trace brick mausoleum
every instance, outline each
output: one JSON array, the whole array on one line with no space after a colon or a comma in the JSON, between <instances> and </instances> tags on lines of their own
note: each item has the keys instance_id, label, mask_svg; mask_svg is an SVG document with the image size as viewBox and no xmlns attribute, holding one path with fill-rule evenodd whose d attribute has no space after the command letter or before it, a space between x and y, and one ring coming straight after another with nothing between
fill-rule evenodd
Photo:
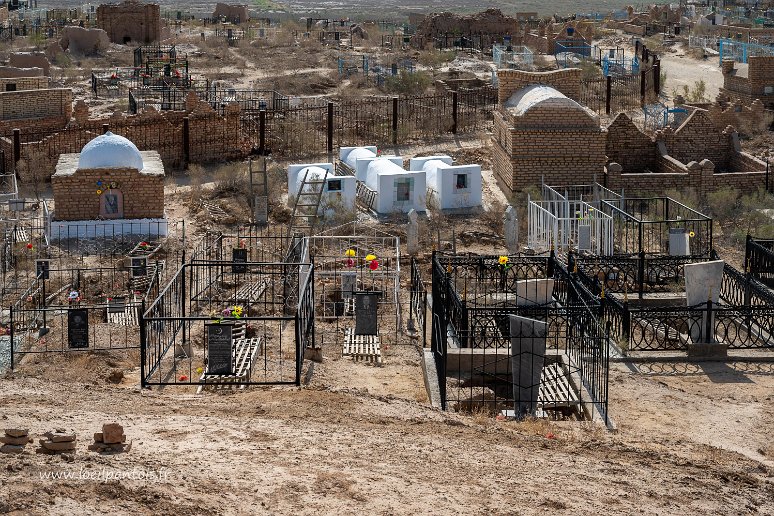
<instances>
[{"instance_id":1,"label":"brick mausoleum","mask_svg":"<svg viewBox=\"0 0 774 516\"><path fill-rule=\"evenodd\" d=\"M94 221L113 220L118 221L142 219L164 219L164 166L158 153L154 151L140 152L132 142L125 138L109 132L94 139L85 146L80 154L61 154L52 181L55 221Z\"/></svg>"},{"instance_id":2,"label":"brick mausoleum","mask_svg":"<svg viewBox=\"0 0 774 516\"><path fill-rule=\"evenodd\" d=\"M510 70L498 70L500 109L495 113L493 161L495 174L500 185L507 192L521 190L531 185L540 184L543 177L551 184L575 184L579 182L590 182L601 177L606 160L605 156L606 136L601 128L598 115L575 100L579 93L581 70L568 69L557 72L533 73Z\"/></svg>"},{"instance_id":3,"label":"brick mausoleum","mask_svg":"<svg viewBox=\"0 0 774 516\"><path fill-rule=\"evenodd\" d=\"M118 4L102 4L97 7L97 21L98 27L106 31L111 42L122 44L152 43L161 39L161 25L160 6L156 4L148 4L132 0L127 0Z\"/></svg>"}]
</instances>

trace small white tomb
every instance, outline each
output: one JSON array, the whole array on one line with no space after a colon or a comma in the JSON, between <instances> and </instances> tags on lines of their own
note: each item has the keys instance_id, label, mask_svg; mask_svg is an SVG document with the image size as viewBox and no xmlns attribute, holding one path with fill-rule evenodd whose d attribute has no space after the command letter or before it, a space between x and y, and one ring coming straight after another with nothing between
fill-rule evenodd
<instances>
[{"instance_id":1,"label":"small white tomb","mask_svg":"<svg viewBox=\"0 0 774 516\"><path fill-rule=\"evenodd\" d=\"M443 155L410 159L410 171L424 171L426 175L427 187L434 192L439 204L439 208L443 210L468 209L482 206L482 178L480 165L454 165L451 157Z\"/></svg>"},{"instance_id":2,"label":"small white tomb","mask_svg":"<svg viewBox=\"0 0 774 516\"><path fill-rule=\"evenodd\" d=\"M315 163L313 164L297 164L288 166L288 184L289 200L298 196L305 177L307 181L320 181L327 176L320 204L321 209L332 207L341 206L347 209L354 209L356 200L356 179L352 176L340 176L334 175L334 165L330 163ZM308 192L317 191L318 185L305 185L303 191Z\"/></svg>"}]
</instances>

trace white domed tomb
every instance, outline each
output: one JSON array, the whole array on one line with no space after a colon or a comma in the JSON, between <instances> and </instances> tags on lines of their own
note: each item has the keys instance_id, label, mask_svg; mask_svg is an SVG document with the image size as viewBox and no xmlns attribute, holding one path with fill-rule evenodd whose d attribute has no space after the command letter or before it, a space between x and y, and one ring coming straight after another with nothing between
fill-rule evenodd
<instances>
[{"instance_id":1,"label":"white domed tomb","mask_svg":"<svg viewBox=\"0 0 774 516\"><path fill-rule=\"evenodd\" d=\"M86 144L80 153L61 154L51 181L55 205L51 230L53 239L61 238L101 236L100 231L107 235L132 233L166 236L166 222L164 210L164 166L158 151L141 151L127 138L108 132L95 138Z\"/></svg>"}]
</instances>

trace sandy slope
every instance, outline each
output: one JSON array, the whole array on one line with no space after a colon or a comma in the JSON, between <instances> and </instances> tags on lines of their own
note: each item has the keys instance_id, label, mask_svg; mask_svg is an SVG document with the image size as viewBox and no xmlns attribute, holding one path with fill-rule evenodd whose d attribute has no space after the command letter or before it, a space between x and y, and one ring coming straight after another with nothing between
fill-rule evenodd
<instances>
[{"instance_id":1,"label":"sandy slope","mask_svg":"<svg viewBox=\"0 0 774 516\"><path fill-rule=\"evenodd\" d=\"M21 456L0 455L0 509L36 514L113 513L157 514L248 513L506 514L585 513L774 513L774 485L768 430L773 422L772 365L645 368L635 373L618 364L611 374L611 411L621 429L615 435L589 424L516 423L437 412L409 396L390 395L390 382L379 382L381 392L343 385L366 384L365 378L420 372L410 347L400 347L388 352L384 369L327 357L318 379L305 388L273 388L199 395L176 389L143 391L127 386L58 382L22 377L0 380L1 427L27 426L37 434L58 426L77 431L80 441L74 461L27 452ZM93 432L110 419L121 422L135 447L126 455L101 457L84 450ZM104 472L156 472L162 480L41 480L41 473L90 471L104 479Z\"/></svg>"}]
</instances>

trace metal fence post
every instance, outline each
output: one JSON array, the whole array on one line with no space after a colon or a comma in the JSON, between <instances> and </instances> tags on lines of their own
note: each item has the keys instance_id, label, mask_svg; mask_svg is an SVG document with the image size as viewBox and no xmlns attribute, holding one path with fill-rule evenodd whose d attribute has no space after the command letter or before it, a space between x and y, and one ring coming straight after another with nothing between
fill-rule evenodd
<instances>
[{"instance_id":1,"label":"metal fence post","mask_svg":"<svg viewBox=\"0 0 774 516\"><path fill-rule=\"evenodd\" d=\"M714 332L712 327L713 316L712 318L713 304L711 297L707 300L707 310L705 324L705 342L709 344L714 343Z\"/></svg>"},{"instance_id":2,"label":"metal fence post","mask_svg":"<svg viewBox=\"0 0 774 516\"><path fill-rule=\"evenodd\" d=\"M146 334L145 307L145 300L141 299L141 311L139 319L140 333L140 350L141 372L141 389L146 387L146 376L145 378L146 360L147 345Z\"/></svg>"},{"instance_id":3,"label":"metal fence post","mask_svg":"<svg viewBox=\"0 0 774 516\"><path fill-rule=\"evenodd\" d=\"M327 152L332 155L333 149L333 134L334 112L334 106L333 102L328 102L327 107Z\"/></svg>"},{"instance_id":4,"label":"metal fence post","mask_svg":"<svg viewBox=\"0 0 774 516\"><path fill-rule=\"evenodd\" d=\"M643 299L644 293L645 271L645 251L641 250L638 256L638 293L639 299Z\"/></svg>"},{"instance_id":5,"label":"metal fence post","mask_svg":"<svg viewBox=\"0 0 774 516\"><path fill-rule=\"evenodd\" d=\"M451 129L452 134L457 134L458 128L458 91L454 91L452 94L452 117L453 121L452 126L452 131Z\"/></svg>"},{"instance_id":6,"label":"metal fence post","mask_svg":"<svg viewBox=\"0 0 774 516\"><path fill-rule=\"evenodd\" d=\"M646 102L646 71L641 69L640 74L640 89L641 105L644 105Z\"/></svg>"},{"instance_id":7,"label":"metal fence post","mask_svg":"<svg viewBox=\"0 0 774 516\"><path fill-rule=\"evenodd\" d=\"M265 145L266 141L265 137L266 115L266 110L262 108L259 112L259 151L261 155L266 155L266 147Z\"/></svg>"},{"instance_id":8,"label":"metal fence post","mask_svg":"<svg viewBox=\"0 0 774 516\"><path fill-rule=\"evenodd\" d=\"M627 345L627 351L629 347L630 331L631 317L629 308L629 304L626 299L623 303L622 326L622 334L623 338Z\"/></svg>"},{"instance_id":9,"label":"metal fence post","mask_svg":"<svg viewBox=\"0 0 774 516\"><path fill-rule=\"evenodd\" d=\"M605 113L610 116L611 110L611 106L612 84L612 76L608 75L606 78L606 94Z\"/></svg>"},{"instance_id":10,"label":"metal fence post","mask_svg":"<svg viewBox=\"0 0 774 516\"><path fill-rule=\"evenodd\" d=\"M392 102L392 144L397 146L398 121L398 97L393 97Z\"/></svg>"},{"instance_id":11,"label":"metal fence post","mask_svg":"<svg viewBox=\"0 0 774 516\"><path fill-rule=\"evenodd\" d=\"M659 96L660 92L660 60L656 59L653 66L654 82L654 94Z\"/></svg>"},{"instance_id":12,"label":"metal fence post","mask_svg":"<svg viewBox=\"0 0 774 516\"><path fill-rule=\"evenodd\" d=\"M13 129L13 156L14 164L18 163L20 159L21 142L20 133L20 129L16 128L18 129Z\"/></svg>"}]
</instances>

